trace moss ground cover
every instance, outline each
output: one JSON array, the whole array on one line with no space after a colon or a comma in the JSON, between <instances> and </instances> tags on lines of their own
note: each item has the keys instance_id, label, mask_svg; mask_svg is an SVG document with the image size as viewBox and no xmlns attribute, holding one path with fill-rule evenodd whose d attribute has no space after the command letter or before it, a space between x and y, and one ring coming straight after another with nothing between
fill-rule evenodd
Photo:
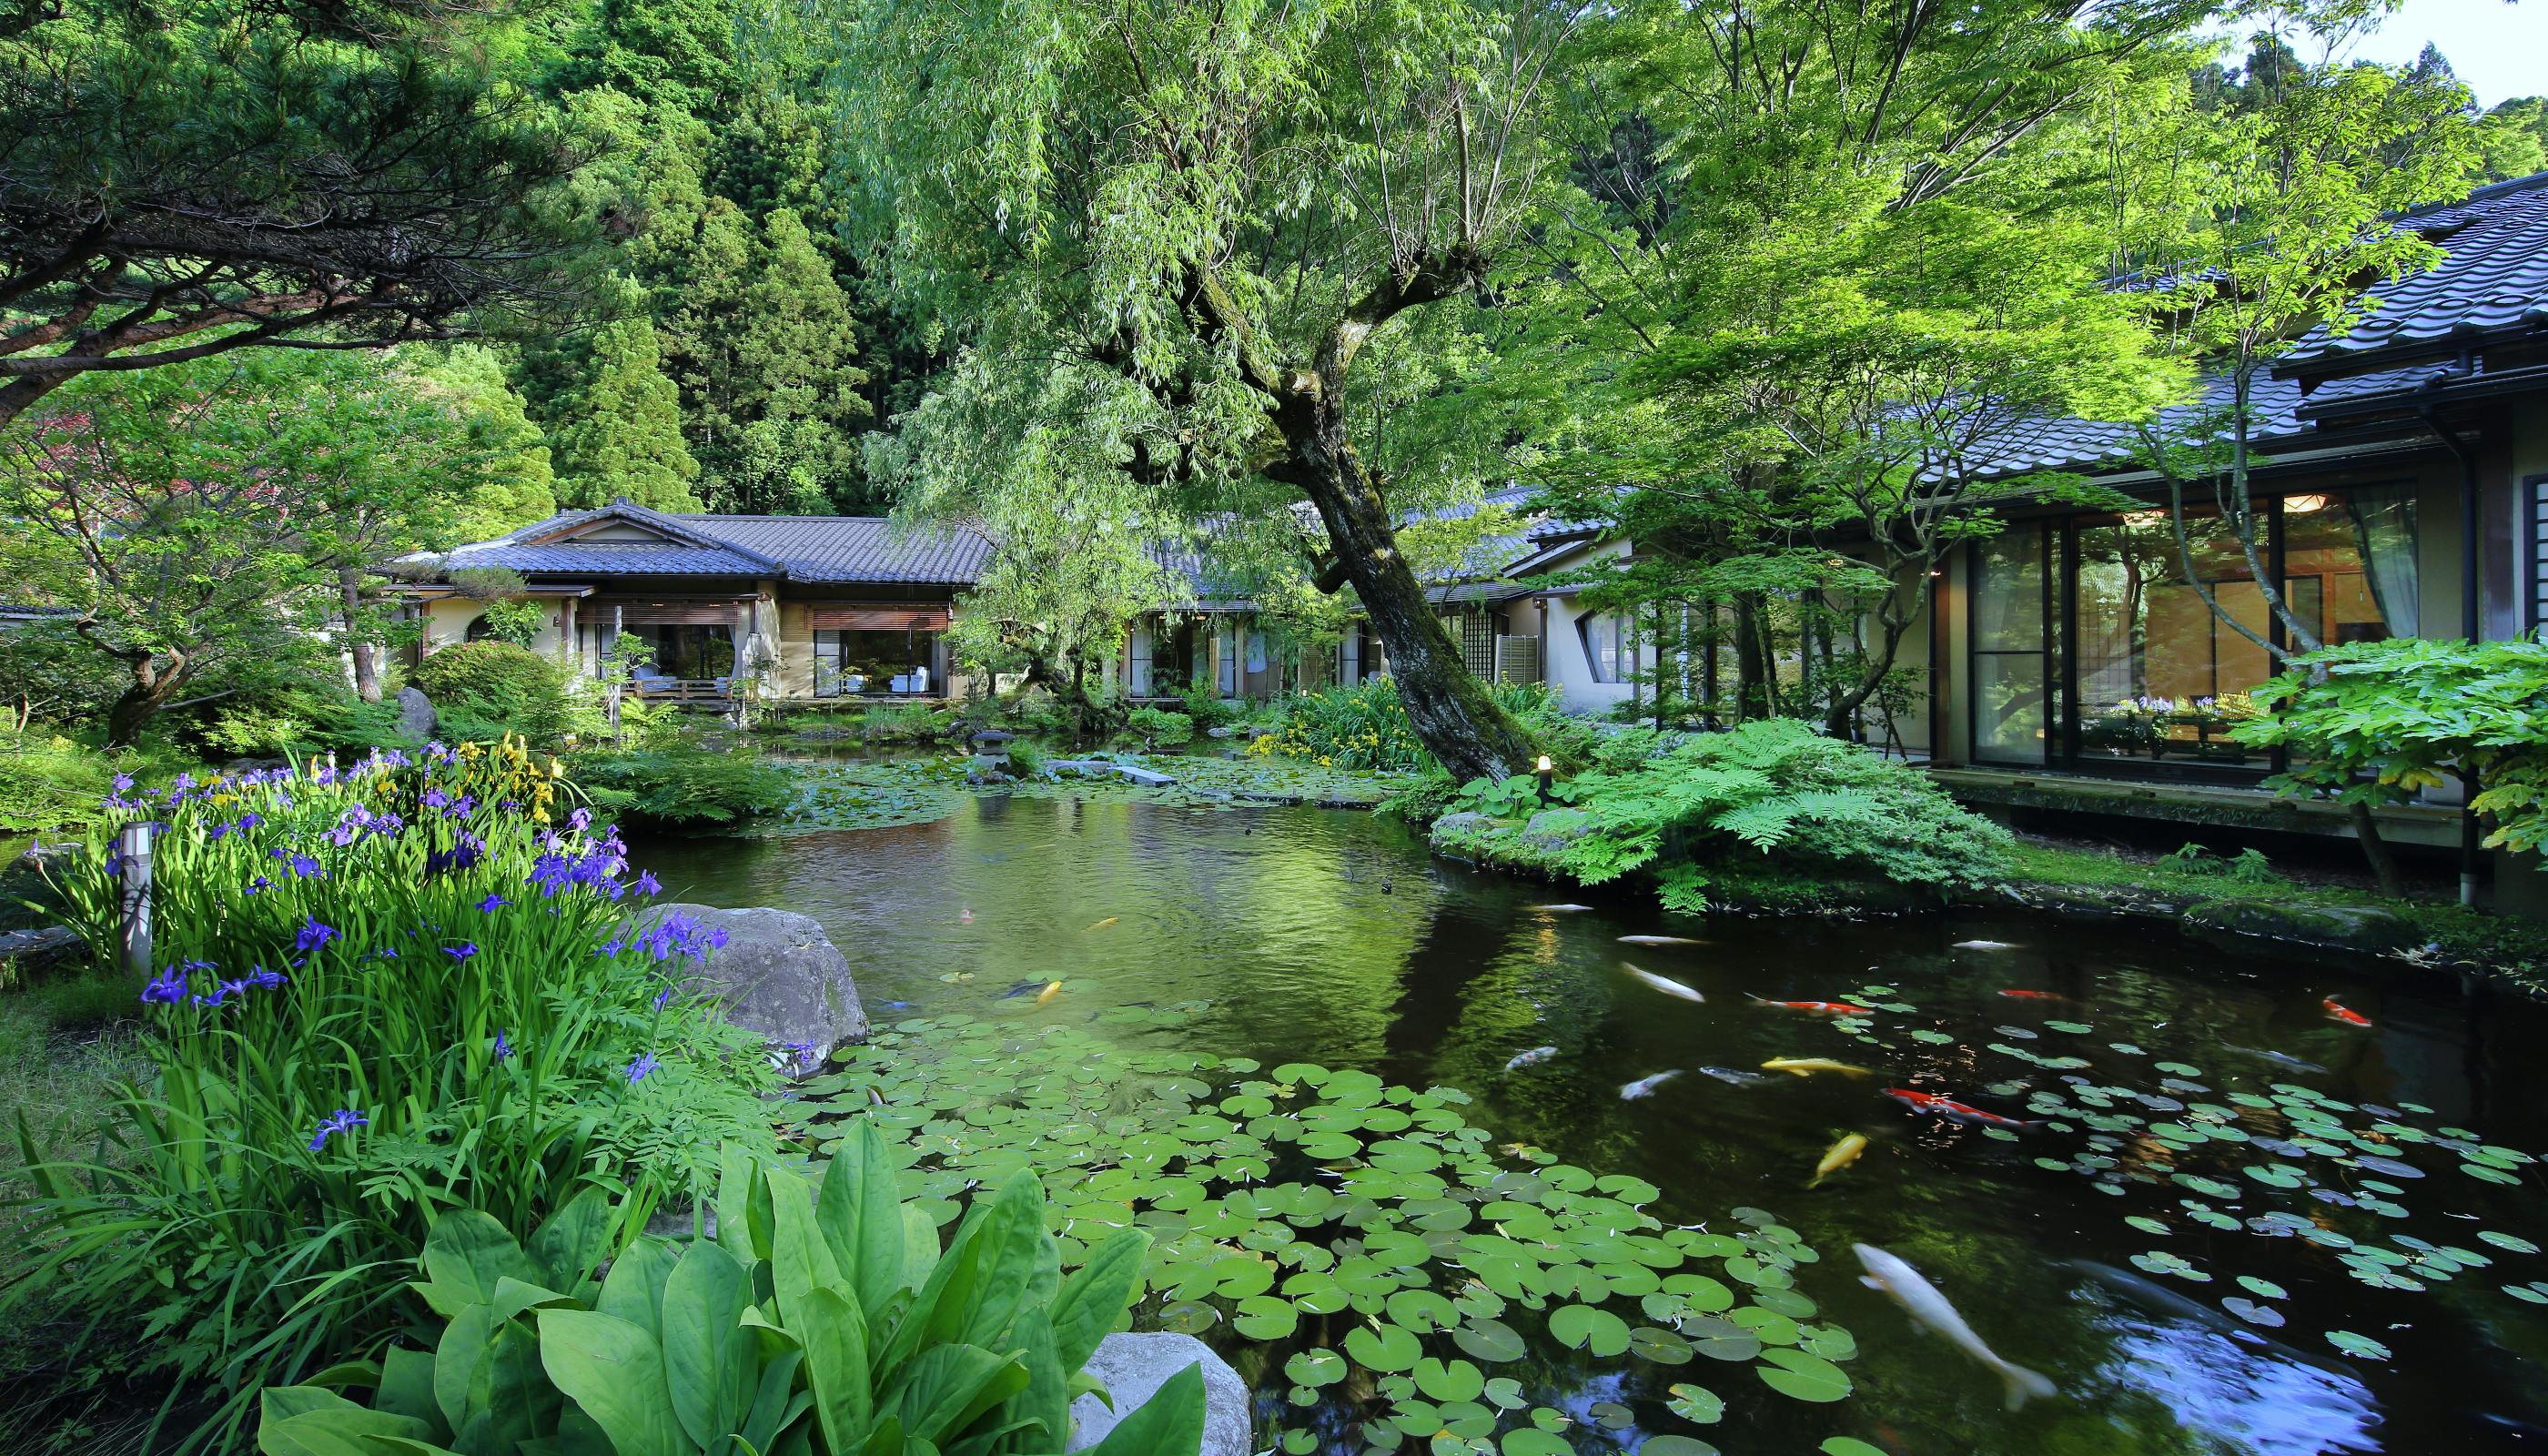
<instances>
[{"instance_id":1,"label":"moss ground cover","mask_svg":"<svg viewBox=\"0 0 2548 1456\"><path fill-rule=\"evenodd\" d=\"M1431 1451L1543 1456L1615 1444L1692 1454L1714 1450L1695 1434L1744 1402L1781 1398L1815 1405L1847 1398L1856 1343L1799 1285L1819 1255L1770 1214L1748 1208L1709 1228L1670 1228L1646 1209L1661 1192L1645 1181L1579 1168L1467 1123L1457 1089L1400 1087L1362 1070L1124 1047L1071 1029L1023 1035L963 1015L902 1022L843 1056L841 1069L805 1086L804 1141L827 1148L870 1122L894 1130L908 1151L902 1186L944 1223L969 1191L1031 1167L1043 1171L1066 1268L1127 1227L1149 1233L1140 1322L1203 1334L1222 1345L1257 1389L1268 1437L1287 1453Z\"/></svg>"}]
</instances>

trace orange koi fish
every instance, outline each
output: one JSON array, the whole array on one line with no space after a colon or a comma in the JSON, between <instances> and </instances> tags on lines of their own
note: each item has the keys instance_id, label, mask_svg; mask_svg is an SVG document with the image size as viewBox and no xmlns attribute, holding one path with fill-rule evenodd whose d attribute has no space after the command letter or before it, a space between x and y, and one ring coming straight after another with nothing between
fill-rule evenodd
<instances>
[{"instance_id":1,"label":"orange koi fish","mask_svg":"<svg viewBox=\"0 0 2548 1456\"><path fill-rule=\"evenodd\" d=\"M2018 1130L2034 1127L2034 1122L2009 1118L1964 1104L1947 1097L1905 1088L1887 1088L1881 1093L1918 1112L1934 1114L1955 1120Z\"/></svg>"},{"instance_id":2,"label":"orange koi fish","mask_svg":"<svg viewBox=\"0 0 2548 1456\"><path fill-rule=\"evenodd\" d=\"M1791 1001L1772 1000L1754 995L1749 998L1755 1003L1771 1007L1813 1014L1846 1015L1872 1015L1872 1008L1846 1002L1803 1000Z\"/></svg>"},{"instance_id":3,"label":"orange koi fish","mask_svg":"<svg viewBox=\"0 0 2548 1456\"><path fill-rule=\"evenodd\" d=\"M2369 1029L2374 1023L2368 1018L2339 1004L2334 998L2322 998L2321 1006L2330 1018L2348 1026Z\"/></svg>"}]
</instances>

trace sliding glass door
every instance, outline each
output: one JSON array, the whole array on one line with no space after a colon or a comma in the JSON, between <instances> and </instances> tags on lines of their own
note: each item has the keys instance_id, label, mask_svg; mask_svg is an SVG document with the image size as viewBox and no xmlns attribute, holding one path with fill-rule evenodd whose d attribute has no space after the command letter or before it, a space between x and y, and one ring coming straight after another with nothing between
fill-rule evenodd
<instances>
[{"instance_id":1,"label":"sliding glass door","mask_svg":"<svg viewBox=\"0 0 2548 1456\"><path fill-rule=\"evenodd\" d=\"M2238 777L2269 772L2270 756L2235 742L2230 732L2255 711L2250 693L2277 670L2276 651L2295 635L2271 607L2231 527L2210 512L2188 511L2182 544L2167 509L2019 523L1972 547L1969 562L1970 757L1975 764ZM2270 503L2261 561L2281 586L2292 623L2318 642L2329 645L2414 634L2418 618L2414 501L2404 488L2289 495Z\"/></svg>"}]
</instances>

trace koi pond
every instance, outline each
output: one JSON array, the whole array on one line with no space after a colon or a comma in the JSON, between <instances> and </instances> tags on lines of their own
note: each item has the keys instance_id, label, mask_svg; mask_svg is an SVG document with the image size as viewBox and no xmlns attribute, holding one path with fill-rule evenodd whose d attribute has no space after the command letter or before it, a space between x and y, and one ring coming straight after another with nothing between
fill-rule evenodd
<instances>
[{"instance_id":1,"label":"koi pond","mask_svg":"<svg viewBox=\"0 0 2548 1456\"><path fill-rule=\"evenodd\" d=\"M2534 1154L2548 1150L2548 1020L2533 1004L2181 937L2149 923L1963 915L1851 923L1730 918L1671 923L1638 901L1575 904L1549 887L1432 860L1414 833L1377 816L1309 808L1198 809L1138 802L963 797L944 819L896 828L640 844L633 857L683 898L814 915L854 964L879 1040L804 1089L814 1138L828 1107L872 1107L916 1143L924 1188L941 1198L1025 1161L1046 1173L1066 1226L1138 1220L1159 1248L1139 1324L1192 1330L1220 1348L1257 1390L1257 1440L1292 1453L1790 1453L2492 1452L2548 1447L2548 1207ZM1891 1254L1931 1288L1862 1282ZM2007 1409L2031 1371L2055 1391Z\"/></svg>"}]
</instances>

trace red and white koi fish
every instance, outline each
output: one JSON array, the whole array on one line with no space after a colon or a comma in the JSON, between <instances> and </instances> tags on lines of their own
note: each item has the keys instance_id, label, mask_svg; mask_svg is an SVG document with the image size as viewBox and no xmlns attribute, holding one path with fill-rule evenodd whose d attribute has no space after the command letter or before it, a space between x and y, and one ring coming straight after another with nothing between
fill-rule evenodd
<instances>
[{"instance_id":1,"label":"red and white koi fish","mask_svg":"<svg viewBox=\"0 0 2548 1456\"><path fill-rule=\"evenodd\" d=\"M1772 1000L1754 995L1749 998L1757 1004L1781 1009L1816 1014L1861 1016L1872 1014L1872 1008L1846 1002L1805 1000Z\"/></svg>"},{"instance_id":2,"label":"red and white koi fish","mask_svg":"<svg viewBox=\"0 0 2548 1456\"><path fill-rule=\"evenodd\" d=\"M1915 1111L1947 1117L1954 1120L2017 1130L2027 1129L2037 1125L2030 1121L2014 1119L1973 1107L1941 1095L1904 1088L1887 1088L1881 1094L1900 1102Z\"/></svg>"},{"instance_id":3,"label":"red and white koi fish","mask_svg":"<svg viewBox=\"0 0 2548 1456\"><path fill-rule=\"evenodd\" d=\"M2071 999L2058 993L2039 990L2011 988L1999 990L1998 994L2003 997L2016 999L2061 1001L2067 1001Z\"/></svg>"},{"instance_id":4,"label":"red and white koi fish","mask_svg":"<svg viewBox=\"0 0 2548 1456\"><path fill-rule=\"evenodd\" d=\"M2366 1029L2373 1026L2372 1020L2341 1005L2331 997L2322 999L2321 1006L2331 1019L2349 1026Z\"/></svg>"}]
</instances>

